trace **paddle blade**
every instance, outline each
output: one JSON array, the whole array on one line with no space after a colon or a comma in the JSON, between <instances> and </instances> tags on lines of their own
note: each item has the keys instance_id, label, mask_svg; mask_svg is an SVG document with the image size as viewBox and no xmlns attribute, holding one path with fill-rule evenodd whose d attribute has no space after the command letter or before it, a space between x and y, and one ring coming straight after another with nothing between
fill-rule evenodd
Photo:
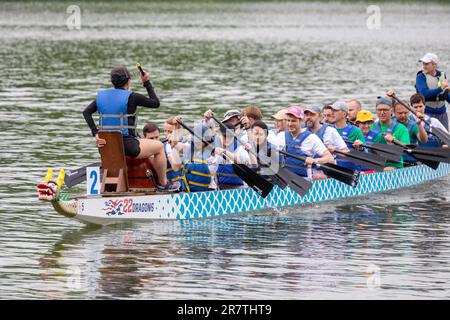
<instances>
[{"instance_id":1,"label":"paddle blade","mask_svg":"<svg viewBox=\"0 0 450 320\"><path fill-rule=\"evenodd\" d=\"M430 132L438 138L442 143L450 146L450 135L446 132L443 130L439 128L431 127L430 130L431 128Z\"/></svg>"},{"instance_id":2,"label":"paddle blade","mask_svg":"<svg viewBox=\"0 0 450 320\"><path fill-rule=\"evenodd\" d=\"M405 148L404 153L412 156L418 159L419 159L437 162L445 162L449 163L450 161L450 156L449 151L445 148L432 148L418 147L414 149L406 149Z\"/></svg>"},{"instance_id":3,"label":"paddle blade","mask_svg":"<svg viewBox=\"0 0 450 320\"><path fill-rule=\"evenodd\" d=\"M97 162L82 167L77 169L66 172L64 179L64 182L67 187L72 187L76 185L85 181L86 179L86 168L89 167L100 167L101 163Z\"/></svg>"},{"instance_id":4,"label":"paddle blade","mask_svg":"<svg viewBox=\"0 0 450 320\"><path fill-rule=\"evenodd\" d=\"M300 195L303 196L308 193L308 192L312 185L312 182L311 182L300 176L292 172L285 168L279 168L277 175L278 176L283 180L286 182L289 187L290 188Z\"/></svg>"},{"instance_id":5,"label":"paddle blade","mask_svg":"<svg viewBox=\"0 0 450 320\"><path fill-rule=\"evenodd\" d=\"M378 155L366 153L354 150L347 153L339 152L339 155L347 160L363 167L366 167L378 171L383 171L386 163L386 159Z\"/></svg>"},{"instance_id":6,"label":"paddle blade","mask_svg":"<svg viewBox=\"0 0 450 320\"><path fill-rule=\"evenodd\" d=\"M355 188L357 187L359 181L360 173L358 170L347 168L333 164L322 165L318 166L326 175L334 179L349 185Z\"/></svg>"},{"instance_id":7,"label":"paddle blade","mask_svg":"<svg viewBox=\"0 0 450 320\"><path fill-rule=\"evenodd\" d=\"M390 161L395 162L399 162L401 161L401 157L403 153L403 147L395 145L388 144L372 143L367 143L366 147L368 148L370 152L374 153Z\"/></svg>"},{"instance_id":8,"label":"paddle blade","mask_svg":"<svg viewBox=\"0 0 450 320\"><path fill-rule=\"evenodd\" d=\"M273 183L277 185L277 186L283 190L288 186L287 182L282 179L279 175L275 174L276 175L270 175L271 180L272 178Z\"/></svg>"},{"instance_id":9,"label":"paddle blade","mask_svg":"<svg viewBox=\"0 0 450 320\"><path fill-rule=\"evenodd\" d=\"M234 171L241 179L247 183L247 185L257 192L261 196L264 198L270 193L273 188L272 182L271 183L260 176L252 170L245 165L237 164L233 164Z\"/></svg>"},{"instance_id":10,"label":"paddle blade","mask_svg":"<svg viewBox=\"0 0 450 320\"><path fill-rule=\"evenodd\" d=\"M412 150L413 157L415 155L420 155L425 156L428 160L443 162L450 163L450 148L434 147L418 147Z\"/></svg>"},{"instance_id":11,"label":"paddle blade","mask_svg":"<svg viewBox=\"0 0 450 320\"><path fill-rule=\"evenodd\" d=\"M286 181L288 186L294 191L302 196L303 196L308 192L312 185L312 182L309 181L285 168L279 168L279 170L277 174L282 180Z\"/></svg>"},{"instance_id":12,"label":"paddle blade","mask_svg":"<svg viewBox=\"0 0 450 320\"><path fill-rule=\"evenodd\" d=\"M424 159L420 159L418 158L419 161L425 165L435 170L437 170L439 166L440 162L432 161Z\"/></svg>"}]
</instances>

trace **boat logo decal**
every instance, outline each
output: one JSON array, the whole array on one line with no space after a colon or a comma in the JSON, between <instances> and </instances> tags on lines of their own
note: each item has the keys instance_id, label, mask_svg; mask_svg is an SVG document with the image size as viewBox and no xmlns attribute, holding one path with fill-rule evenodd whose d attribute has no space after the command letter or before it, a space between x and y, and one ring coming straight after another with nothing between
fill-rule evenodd
<instances>
[{"instance_id":1,"label":"boat logo decal","mask_svg":"<svg viewBox=\"0 0 450 320\"><path fill-rule=\"evenodd\" d=\"M110 216L113 215L123 215L127 213L137 213L152 212L156 209L153 202L133 202L133 198L126 198L122 200L111 200L105 201L105 207L101 210L106 211L106 215Z\"/></svg>"}]
</instances>

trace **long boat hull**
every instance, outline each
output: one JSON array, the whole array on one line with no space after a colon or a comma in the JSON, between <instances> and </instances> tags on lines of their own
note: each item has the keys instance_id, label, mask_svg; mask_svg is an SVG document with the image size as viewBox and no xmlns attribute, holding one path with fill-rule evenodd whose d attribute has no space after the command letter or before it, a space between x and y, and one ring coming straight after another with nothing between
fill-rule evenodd
<instances>
[{"instance_id":1,"label":"long boat hull","mask_svg":"<svg viewBox=\"0 0 450 320\"><path fill-rule=\"evenodd\" d=\"M106 197L79 197L59 204L69 206L75 211L71 214L64 214L85 222L104 225L129 221L194 219L216 217L269 208L274 208L333 200L365 195L371 193L384 191L412 186L430 180L445 176L450 172L450 164L441 163L438 169L434 170L422 165L385 172L374 173L361 175L358 187L354 188L332 179L320 180L314 182L312 187L303 198L289 188L283 190L277 187L264 199L251 189L241 189L188 193L141 195L133 195Z\"/></svg>"}]
</instances>

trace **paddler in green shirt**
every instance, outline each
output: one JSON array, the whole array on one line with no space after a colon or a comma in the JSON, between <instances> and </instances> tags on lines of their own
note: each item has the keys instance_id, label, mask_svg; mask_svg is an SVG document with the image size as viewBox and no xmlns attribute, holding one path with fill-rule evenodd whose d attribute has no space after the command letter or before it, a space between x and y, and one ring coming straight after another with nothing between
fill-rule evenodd
<instances>
[{"instance_id":1,"label":"paddler in green shirt","mask_svg":"<svg viewBox=\"0 0 450 320\"><path fill-rule=\"evenodd\" d=\"M384 97L379 97L376 102L376 111L378 116L378 120L372 125L371 130L380 133L374 140L375 143L382 143L384 144L391 143L394 139L402 143L406 144L410 144L410 137L409 133L407 129L404 125L400 123L394 118L392 118L393 106L392 100ZM403 156L399 163L387 162L386 165L385 171L391 170L404 167L403 160Z\"/></svg>"},{"instance_id":2,"label":"paddler in green shirt","mask_svg":"<svg viewBox=\"0 0 450 320\"><path fill-rule=\"evenodd\" d=\"M395 119L399 122L403 124L407 128L410 135L410 142L413 144L417 144L418 142L422 143L426 143L428 140L428 135L421 120L416 118L410 114L410 111L399 102L395 102L393 107ZM402 100L402 102L408 105L408 101Z\"/></svg>"}]
</instances>

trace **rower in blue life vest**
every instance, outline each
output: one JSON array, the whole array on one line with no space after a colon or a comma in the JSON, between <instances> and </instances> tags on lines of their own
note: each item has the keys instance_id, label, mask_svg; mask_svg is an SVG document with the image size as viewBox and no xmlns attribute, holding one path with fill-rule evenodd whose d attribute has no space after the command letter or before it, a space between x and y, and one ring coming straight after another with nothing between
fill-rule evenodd
<instances>
[{"instance_id":1,"label":"rower in blue life vest","mask_svg":"<svg viewBox=\"0 0 450 320\"><path fill-rule=\"evenodd\" d=\"M245 182L235 173L233 163L243 164L248 166L250 163L249 155L246 149L231 135L227 134L226 129L221 126L220 129L220 145L214 149L215 154L210 163L211 172L216 174L216 184L219 189L223 189L246 188L247 186ZM234 125L229 123L224 126L231 131L234 131Z\"/></svg>"},{"instance_id":2,"label":"rower in blue life vest","mask_svg":"<svg viewBox=\"0 0 450 320\"><path fill-rule=\"evenodd\" d=\"M371 112L366 110L362 110L357 113L356 121L355 122L356 124L363 134L365 138L366 143L371 143L375 141L377 137L377 135L381 133L372 129L371 131L371 127L374 122L374 120L373 116ZM364 144L361 141L360 145Z\"/></svg>"},{"instance_id":3,"label":"rower in blue life vest","mask_svg":"<svg viewBox=\"0 0 450 320\"><path fill-rule=\"evenodd\" d=\"M356 126L347 122L348 110L348 106L346 102L341 100L342 101L337 101L328 107L328 108L332 110L332 116L330 120L331 123L336 129L341 136L346 142L347 146L350 150L354 149L353 143L358 140L364 144L365 144L365 139L360 129ZM361 168L357 165L349 161L343 160L342 156L338 155L336 158L337 160L337 164L350 168L360 170Z\"/></svg>"},{"instance_id":4,"label":"rower in blue life vest","mask_svg":"<svg viewBox=\"0 0 450 320\"><path fill-rule=\"evenodd\" d=\"M346 152L350 151L343 139L336 129L335 127L326 123L322 124L321 121L321 116L320 114L324 106L316 104L306 106L304 110L305 122L305 128L310 132L316 134L332 154L336 151ZM319 178L319 173L315 178L315 179ZM324 174L322 178L327 178Z\"/></svg>"},{"instance_id":5,"label":"rower in blue life vest","mask_svg":"<svg viewBox=\"0 0 450 320\"><path fill-rule=\"evenodd\" d=\"M278 150L283 150L291 154L306 157L305 161L301 161L291 157L285 156L282 157L282 164L291 171L301 176L309 176L309 178L314 178L314 176L308 174L307 167L316 164L335 163L333 156L318 136L304 128L302 128L304 121L304 114L302 108L299 106L290 106L287 111L286 115L287 119L287 130L284 132L280 132L277 136L277 141L276 145Z\"/></svg>"},{"instance_id":6,"label":"rower in blue life vest","mask_svg":"<svg viewBox=\"0 0 450 320\"><path fill-rule=\"evenodd\" d=\"M427 53L418 61L422 63L422 70L417 73L415 86L417 93L421 94L426 100L425 114L439 120L448 131L449 128L449 121L445 102L450 103L450 95L448 83L445 73L437 69L439 62L437 55L433 53Z\"/></svg>"},{"instance_id":7,"label":"rower in blue life vest","mask_svg":"<svg viewBox=\"0 0 450 320\"><path fill-rule=\"evenodd\" d=\"M419 146L424 147L435 147L448 146L443 144L436 136L430 133L430 129L435 128L438 128L448 133L447 129L446 129L438 119L430 117L425 114L425 99L421 94L416 93L410 97L410 103L412 107L417 112L417 116L421 119L425 119L427 121L431 124L431 128L430 128L428 124L424 123L424 127L428 135L428 139L426 143L419 142Z\"/></svg>"},{"instance_id":8,"label":"rower in blue life vest","mask_svg":"<svg viewBox=\"0 0 450 320\"><path fill-rule=\"evenodd\" d=\"M214 134L210 128L203 124L201 124L194 127L194 131L195 135L191 136L190 141L185 144L185 149L183 152L184 174L185 180L184 180L186 191L191 192L207 191L215 189L215 185L213 180L214 174L211 169L210 163L213 156L212 152L214 148L213 141L214 143ZM202 137L203 141L198 138Z\"/></svg>"},{"instance_id":9,"label":"rower in blue life vest","mask_svg":"<svg viewBox=\"0 0 450 320\"><path fill-rule=\"evenodd\" d=\"M371 130L372 124L374 123L374 119L372 113L366 110L362 110L357 113L355 123L364 135L366 143L372 143L378 138L379 132L375 130ZM363 143L357 139L354 144L356 148L363 146ZM369 172L367 171L375 172L374 170L366 167L361 167L361 171Z\"/></svg>"},{"instance_id":10,"label":"rower in blue life vest","mask_svg":"<svg viewBox=\"0 0 450 320\"><path fill-rule=\"evenodd\" d=\"M103 147L107 142L103 139L99 139L97 134L99 130L96 125L92 115L97 111L100 115L99 120L100 130L113 131L121 131L124 145L125 154L131 157L140 159L153 157L153 165L158 177L157 186L157 190L165 192L173 192L180 188L180 183L168 181L165 174L167 161L164 150L164 145L159 141L147 139L139 139L136 130L136 122L137 106L143 106L149 108L158 108L160 104L159 100L154 91L150 82L150 76L147 71L141 77L142 82L148 93L148 97L141 94L130 91L131 83L131 74L126 67L120 66L112 69L110 76L114 88L99 91L95 100L83 110L83 115L95 138L98 147Z\"/></svg>"},{"instance_id":11,"label":"rower in blue life vest","mask_svg":"<svg viewBox=\"0 0 450 320\"><path fill-rule=\"evenodd\" d=\"M174 182L179 181L181 185L181 190L184 191L183 176L183 168L181 159L179 153L175 148L178 143L172 139L172 134L167 132L165 141L163 141L165 154L166 154L167 162L166 173L167 179ZM159 128L155 123L149 122L144 126L143 131L144 138L159 141L160 139L160 132ZM173 129L168 127L172 126L172 125L165 123L165 133L168 129L173 133Z\"/></svg>"},{"instance_id":12,"label":"rower in blue life vest","mask_svg":"<svg viewBox=\"0 0 450 320\"><path fill-rule=\"evenodd\" d=\"M273 146L268 140L268 136L269 130L268 126L262 121L258 120L253 124L251 129L250 140L250 147L253 152L249 152L250 162L250 167L253 168L259 174L264 178L270 181L270 174L273 172L278 172L279 166L279 157L277 154L276 150ZM266 168L268 168L269 167L274 171L270 171Z\"/></svg>"},{"instance_id":13,"label":"rower in blue life vest","mask_svg":"<svg viewBox=\"0 0 450 320\"><path fill-rule=\"evenodd\" d=\"M424 127L423 122L418 118L412 115L408 109L400 103L394 100L393 104L394 116L397 121L402 124L407 128L409 135L411 144L427 143L428 139L428 135ZM405 166L415 165L417 163L417 159L409 155L405 155L403 158ZM408 105L408 101L401 101ZM392 89L391 93L395 94Z\"/></svg>"}]
</instances>

